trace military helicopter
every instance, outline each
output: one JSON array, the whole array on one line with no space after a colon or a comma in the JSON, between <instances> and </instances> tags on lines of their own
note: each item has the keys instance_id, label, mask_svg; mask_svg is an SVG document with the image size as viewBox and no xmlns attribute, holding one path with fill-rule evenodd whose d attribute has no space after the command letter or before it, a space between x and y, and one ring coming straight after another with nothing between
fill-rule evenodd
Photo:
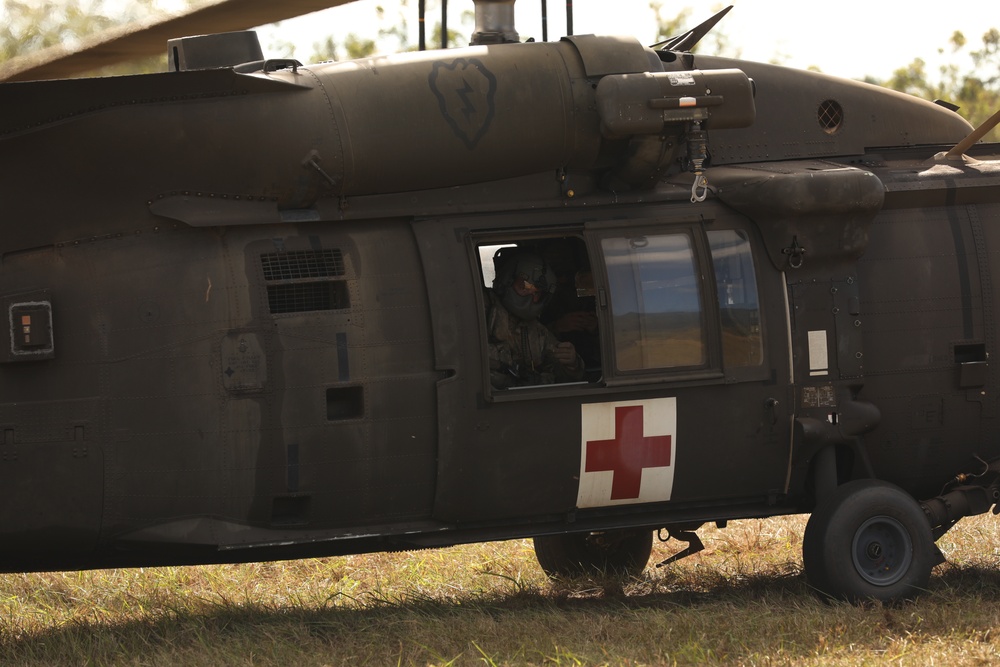
<instances>
[{"instance_id":1,"label":"military helicopter","mask_svg":"<svg viewBox=\"0 0 1000 667\"><path fill-rule=\"evenodd\" d=\"M312 65L264 59L252 34L241 32L171 40L169 73L0 84L0 194L5 218L0 283L6 321L0 358L0 570L21 571L255 561L421 548L532 536L541 568L554 577L598 570L637 574L646 567L655 535L685 545L669 562L701 549L697 528L739 519L809 513L803 547L806 577L822 595L854 601L903 599L919 594L944 556L934 543L963 517L995 510L1000 493L1000 380L990 358L998 344L994 311L1000 297L991 262L1000 247L999 152L949 106L822 74L690 53L721 16L651 49L630 38L572 35L558 41L521 43L513 24L513 0L477 0L476 34L469 47ZM512 279L510 260L540 257L545 309L558 303L591 323L574 331L579 374L562 382L494 358L490 308Z\"/></svg>"}]
</instances>

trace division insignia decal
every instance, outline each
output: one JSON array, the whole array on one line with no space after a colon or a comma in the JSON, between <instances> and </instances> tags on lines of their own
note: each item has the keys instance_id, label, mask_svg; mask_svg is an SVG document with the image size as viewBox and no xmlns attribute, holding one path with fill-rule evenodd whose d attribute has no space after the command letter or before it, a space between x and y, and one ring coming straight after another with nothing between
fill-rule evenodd
<instances>
[{"instance_id":1,"label":"division insignia decal","mask_svg":"<svg viewBox=\"0 0 1000 667\"><path fill-rule=\"evenodd\" d=\"M579 508L666 501L671 497L676 454L676 398L670 398L582 405L581 410L581 469L577 504Z\"/></svg>"},{"instance_id":2,"label":"division insignia decal","mask_svg":"<svg viewBox=\"0 0 1000 667\"><path fill-rule=\"evenodd\" d=\"M430 88L438 100L442 115L454 132L471 151L490 128L495 112L496 77L477 59L460 58L450 62L440 61L435 62L429 78Z\"/></svg>"}]
</instances>

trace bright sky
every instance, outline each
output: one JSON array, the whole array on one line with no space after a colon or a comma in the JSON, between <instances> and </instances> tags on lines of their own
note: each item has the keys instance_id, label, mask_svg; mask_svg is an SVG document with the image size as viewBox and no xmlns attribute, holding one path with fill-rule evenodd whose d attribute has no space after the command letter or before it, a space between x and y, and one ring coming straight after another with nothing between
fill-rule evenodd
<instances>
[{"instance_id":1,"label":"bright sky","mask_svg":"<svg viewBox=\"0 0 1000 667\"><path fill-rule=\"evenodd\" d=\"M1000 27L1000 3L996 0L963 0L951 3L919 3L912 0L841 0L837 2L819 2L807 0L732 0L721 5L718 0L677 2L662 0L664 14L691 8L687 27L692 27L729 3L735 7L715 29L727 37L730 51L724 55L803 68L816 66L825 73L852 78L875 77L888 78L894 70L921 56L928 64L928 72L935 74L940 63L954 61L948 52L942 57L938 50L947 49L952 32L962 30L972 48L980 46L982 34L991 27ZM355 3L281 23L280 28L259 31L266 56L270 45L285 41L296 45L295 57L305 61L313 54L313 44L332 34L340 44L350 31L367 38L377 37L376 5L386 7L387 27L399 15L398 0L361 0ZM631 34L647 45L654 42L656 20L647 0L574 0L574 33ZM541 40L540 0L516 0L516 27L522 39L533 36ZM565 3L560 0L548 0L549 40L565 35ZM461 12L473 9L472 0L449 0L449 26L468 36L474 31L471 23L461 24ZM416 44L416 0L410 0L405 16L410 27L412 44ZM440 21L438 2L428 14L428 23Z\"/></svg>"}]
</instances>

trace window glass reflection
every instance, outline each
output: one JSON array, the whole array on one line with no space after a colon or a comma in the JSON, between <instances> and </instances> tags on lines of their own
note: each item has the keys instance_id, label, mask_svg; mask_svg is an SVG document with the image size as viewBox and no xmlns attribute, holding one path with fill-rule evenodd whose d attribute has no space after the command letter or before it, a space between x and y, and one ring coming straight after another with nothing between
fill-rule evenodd
<instances>
[{"instance_id":1,"label":"window glass reflection","mask_svg":"<svg viewBox=\"0 0 1000 667\"><path fill-rule=\"evenodd\" d=\"M691 240L685 233L624 238L605 238L601 242L609 279L617 368L623 371L704 365L706 357L700 288Z\"/></svg>"},{"instance_id":2,"label":"window glass reflection","mask_svg":"<svg viewBox=\"0 0 1000 667\"><path fill-rule=\"evenodd\" d=\"M745 232L737 230L715 230L707 233L715 272L722 330L723 363L727 367L760 366L763 362L763 346L760 322L760 312L753 260L749 240Z\"/></svg>"}]
</instances>

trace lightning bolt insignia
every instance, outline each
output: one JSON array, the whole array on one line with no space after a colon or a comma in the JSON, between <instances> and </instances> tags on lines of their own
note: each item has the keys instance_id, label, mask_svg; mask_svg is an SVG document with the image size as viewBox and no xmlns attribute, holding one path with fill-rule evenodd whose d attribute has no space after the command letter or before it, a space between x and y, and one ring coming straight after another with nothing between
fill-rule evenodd
<instances>
[{"instance_id":1,"label":"lightning bolt insignia","mask_svg":"<svg viewBox=\"0 0 1000 667\"><path fill-rule=\"evenodd\" d=\"M470 86L467 80L463 78L463 87L454 91L462 101L463 107L461 110L468 122L469 120L476 109L469 97L469 93L473 92L474 89Z\"/></svg>"},{"instance_id":2,"label":"lightning bolt insignia","mask_svg":"<svg viewBox=\"0 0 1000 667\"><path fill-rule=\"evenodd\" d=\"M497 78L479 59L458 58L452 61L435 61L428 82L431 90L437 99L441 115L455 135L472 151L480 140L487 134L495 115L495 97L497 89Z\"/></svg>"}]
</instances>

